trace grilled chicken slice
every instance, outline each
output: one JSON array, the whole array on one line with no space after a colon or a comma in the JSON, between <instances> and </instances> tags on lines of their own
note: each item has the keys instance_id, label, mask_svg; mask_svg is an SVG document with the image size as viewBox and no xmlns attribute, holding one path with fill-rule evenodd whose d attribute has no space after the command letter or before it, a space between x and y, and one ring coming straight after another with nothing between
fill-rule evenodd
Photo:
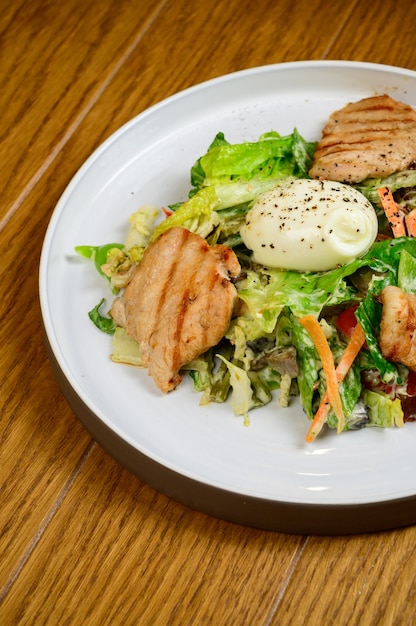
<instances>
[{"instance_id":1,"label":"grilled chicken slice","mask_svg":"<svg viewBox=\"0 0 416 626\"><path fill-rule=\"evenodd\" d=\"M183 228L173 227L165 232L149 246L123 294L113 302L111 313L117 324L125 328L128 334L139 343L143 363L161 391L166 393L172 390L181 382L180 369L185 365L219 342L228 328L237 296L237 291L230 278L240 274L240 265L233 251L222 245L209 246L205 239Z\"/></svg>"},{"instance_id":2,"label":"grilled chicken slice","mask_svg":"<svg viewBox=\"0 0 416 626\"><path fill-rule=\"evenodd\" d=\"M382 305L382 317L380 327L380 349L384 357L394 362L398 362L405 365L410 369L416 371L416 295L411 294L407 294L398 287L392 286L388 286L383 289L381 293Z\"/></svg>"},{"instance_id":3,"label":"grilled chicken slice","mask_svg":"<svg viewBox=\"0 0 416 626\"><path fill-rule=\"evenodd\" d=\"M355 183L374 177L383 177L408 168L416 159L416 111L408 105L397 101L386 95L366 98L350 104L332 114L322 132L322 137L315 152L312 167L309 172L311 178L326 179L342 182Z\"/></svg>"}]
</instances>

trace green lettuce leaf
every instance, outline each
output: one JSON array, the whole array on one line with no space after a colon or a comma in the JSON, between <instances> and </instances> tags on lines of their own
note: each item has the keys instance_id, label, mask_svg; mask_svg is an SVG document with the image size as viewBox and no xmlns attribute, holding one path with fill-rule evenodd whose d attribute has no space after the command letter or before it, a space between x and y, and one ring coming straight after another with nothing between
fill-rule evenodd
<instances>
[{"instance_id":1,"label":"green lettuce leaf","mask_svg":"<svg viewBox=\"0 0 416 626\"><path fill-rule=\"evenodd\" d=\"M405 247L400 255L397 284L405 293L416 293L416 257L411 254Z\"/></svg>"},{"instance_id":2,"label":"green lettuce leaf","mask_svg":"<svg viewBox=\"0 0 416 626\"><path fill-rule=\"evenodd\" d=\"M101 314L100 309L105 302L103 297L98 304L90 311L87 313L90 319L99 330L107 334L113 335L115 332L117 327L112 317L106 317Z\"/></svg>"},{"instance_id":3,"label":"green lettuce leaf","mask_svg":"<svg viewBox=\"0 0 416 626\"><path fill-rule=\"evenodd\" d=\"M401 189L415 187L416 185L416 170L402 170L404 171L397 172L383 178L371 178L357 184L352 185L357 189L374 204L381 207L381 202L377 190L382 187L388 187L393 193Z\"/></svg>"},{"instance_id":4,"label":"green lettuce leaf","mask_svg":"<svg viewBox=\"0 0 416 626\"><path fill-rule=\"evenodd\" d=\"M369 425L384 428L395 427L401 427L404 425L403 412L401 406L400 400L397 398L393 400L384 394L365 390L363 395L365 403L368 409L369 421Z\"/></svg>"},{"instance_id":5,"label":"green lettuce leaf","mask_svg":"<svg viewBox=\"0 0 416 626\"><path fill-rule=\"evenodd\" d=\"M309 334L300 323L296 317L292 315L292 340L297 350L299 371L297 381L299 389L302 405L309 419L312 419L314 414L314 393L315 383L318 382L320 365L317 353Z\"/></svg>"},{"instance_id":6,"label":"green lettuce leaf","mask_svg":"<svg viewBox=\"0 0 416 626\"><path fill-rule=\"evenodd\" d=\"M222 133L218 134L206 153L200 157L191 169L191 183L197 190L203 187L238 181L250 181L254 179L276 178L280 179L292 176L301 177L307 177L316 143L306 142L295 129L293 133L283 137L274 131L264 134L255 142L245 142L237 144L231 144L226 141Z\"/></svg>"}]
</instances>

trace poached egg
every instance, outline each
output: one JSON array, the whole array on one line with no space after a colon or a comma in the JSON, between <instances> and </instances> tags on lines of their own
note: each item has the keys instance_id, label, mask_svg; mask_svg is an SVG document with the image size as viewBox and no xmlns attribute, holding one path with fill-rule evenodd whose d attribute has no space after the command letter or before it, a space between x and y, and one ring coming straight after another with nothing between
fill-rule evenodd
<instances>
[{"instance_id":1,"label":"poached egg","mask_svg":"<svg viewBox=\"0 0 416 626\"><path fill-rule=\"evenodd\" d=\"M273 268L315 272L333 269L365 254L374 242L378 232L378 223L376 213L371 203L357 190L347 184L325 180L296 179L281 184L258 196L246 217L246 223L240 230L244 244L253 252L253 259L256 263Z\"/></svg>"}]
</instances>

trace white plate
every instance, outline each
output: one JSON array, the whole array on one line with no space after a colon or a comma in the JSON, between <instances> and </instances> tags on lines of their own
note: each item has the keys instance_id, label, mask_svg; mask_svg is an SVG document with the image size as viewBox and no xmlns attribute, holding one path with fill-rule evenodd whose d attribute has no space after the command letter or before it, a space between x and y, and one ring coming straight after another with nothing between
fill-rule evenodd
<instances>
[{"instance_id":1,"label":"white plate","mask_svg":"<svg viewBox=\"0 0 416 626\"><path fill-rule=\"evenodd\" d=\"M229 141L256 140L261 133L274 129L285 135L296 127L307 140L317 140L328 115L348 102L383 92L416 107L416 72L373 64L328 61L292 63L266 66L232 74L195 86L168 99L139 115L113 135L90 157L71 182L56 207L45 238L40 267L40 300L47 342L58 379L75 412L98 441L123 464L154 487L194 508L235 521L260 527L299 533L344 533L377 530L416 522L416 424L408 423L404 429L369 429L341 434L326 431L313 445L304 443L308 423L297 402L283 411L274 403L251 413L251 424L246 428L228 404L199 407L199 397L187 379L176 391L163 397L145 371L111 363L111 338L97 331L86 314L106 293L108 305L112 296L90 263L74 254L76 244L97 244L125 240L129 215L144 203L163 205L187 198L190 167L206 149L217 132L222 130Z\"/></svg>"}]
</instances>

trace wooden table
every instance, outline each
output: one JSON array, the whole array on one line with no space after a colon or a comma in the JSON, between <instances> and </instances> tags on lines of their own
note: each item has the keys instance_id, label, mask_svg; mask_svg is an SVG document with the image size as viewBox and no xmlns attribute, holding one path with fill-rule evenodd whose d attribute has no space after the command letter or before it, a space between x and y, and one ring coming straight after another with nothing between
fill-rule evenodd
<instances>
[{"instance_id":1,"label":"wooden table","mask_svg":"<svg viewBox=\"0 0 416 626\"><path fill-rule=\"evenodd\" d=\"M416 69L416 2L344 0L223 0L216 3L181 0L66 0L55 3L17 0L2 4L0 75L1 162L0 240L2 285L0 338L1 388L0 623L5 626L13 624L182 625L392 624L416 625L416 527L410 527L376 534L332 537L297 536L258 530L219 520L189 509L154 491L123 469L94 442L67 405L54 378L44 347L38 298L38 262L45 230L55 205L74 173L97 146L121 125L151 105L184 88L233 71L265 64L313 59L338 59L376 62Z\"/></svg>"}]
</instances>

